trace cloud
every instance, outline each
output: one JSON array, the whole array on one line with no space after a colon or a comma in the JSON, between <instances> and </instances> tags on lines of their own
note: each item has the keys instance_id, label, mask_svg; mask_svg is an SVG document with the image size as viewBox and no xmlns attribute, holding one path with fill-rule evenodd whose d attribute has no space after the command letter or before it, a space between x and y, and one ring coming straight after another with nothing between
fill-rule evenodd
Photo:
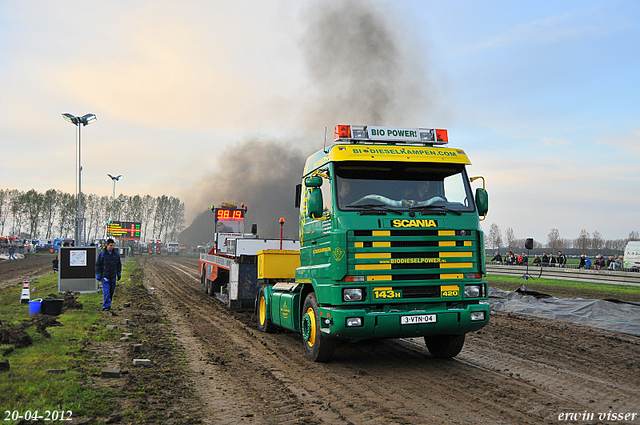
<instances>
[{"instance_id":1,"label":"cloud","mask_svg":"<svg viewBox=\"0 0 640 425\"><path fill-rule=\"evenodd\" d=\"M576 23L581 17L574 13L569 12L558 15L551 16L515 26L497 36L466 46L463 50L464 53L473 54L477 54L484 53L490 50L501 49L518 45L531 44L548 44L581 39L586 36L601 35L602 31L598 26L586 23Z\"/></svg>"}]
</instances>

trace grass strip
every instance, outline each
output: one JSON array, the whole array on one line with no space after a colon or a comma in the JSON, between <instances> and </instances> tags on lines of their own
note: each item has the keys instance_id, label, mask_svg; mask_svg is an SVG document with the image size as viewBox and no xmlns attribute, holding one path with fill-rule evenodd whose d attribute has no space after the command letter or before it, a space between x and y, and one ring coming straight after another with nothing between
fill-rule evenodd
<instances>
[{"instance_id":1,"label":"grass strip","mask_svg":"<svg viewBox=\"0 0 640 425\"><path fill-rule=\"evenodd\" d=\"M99 366L87 366L89 360L87 351L82 349L87 340L117 340L120 333L107 330L103 327L102 294L79 294L76 299L83 304L83 310L69 310L56 317L61 326L45 328L50 337L46 337L30 324L29 304L20 304L21 284L0 291L0 316L3 329L23 327L34 343L21 349L7 344L0 346L0 363L9 361L10 371L0 372L0 411L3 421L7 419L5 411L16 412L22 415L27 411L33 412L38 411L38 415L45 415L45 411L72 411L72 418L85 417L106 417L113 411L112 390L99 387L87 388L86 383L91 380L91 374L100 370ZM31 299L50 298L49 294L57 294L58 275L52 274L31 283ZM138 265L134 262L129 261L123 265L123 279L127 278L131 270ZM47 370L63 370L65 373L52 373Z\"/></svg>"},{"instance_id":2,"label":"grass strip","mask_svg":"<svg viewBox=\"0 0 640 425\"><path fill-rule=\"evenodd\" d=\"M521 277L513 276L494 275L488 274L487 279L489 285L500 289L512 291L524 284L529 289L560 297L575 297L601 299L606 299L610 298L640 302L640 287L625 285L608 284L539 278L525 280Z\"/></svg>"}]
</instances>

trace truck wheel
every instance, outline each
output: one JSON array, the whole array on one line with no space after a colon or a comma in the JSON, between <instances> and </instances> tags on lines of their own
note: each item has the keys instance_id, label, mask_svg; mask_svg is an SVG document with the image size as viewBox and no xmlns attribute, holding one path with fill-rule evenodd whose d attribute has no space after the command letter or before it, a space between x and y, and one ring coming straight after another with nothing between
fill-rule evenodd
<instances>
[{"instance_id":1,"label":"truck wheel","mask_svg":"<svg viewBox=\"0 0 640 425\"><path fill-rule=\"evenodd\" d=\"M301 326L304 349L309 359L316 362L323 362L330 361L333 357L336 344L336 340L325 338L320 329L320 324L318 312L318 304L314 293L310 293L305 300L302 312Z\"/></svg>"},{"instance_id":2,"label":"truck wheel","mask_svg":"<svg viewBox=\"0 0 640 425\"><path fill-rule=\"evenodd\" d=\"M267 316L266 305L266 300L263 288L259 292L258 296L257 327L259 331L267 333L275 333L275 326L272 322Z\"/></svg>"},{"instance_id":3,"label":"truck wheel","mask_svg":"<svg viewBox=\"0 0 640 425\"><path fill-rule=\"evenodd\" d=\"M445 359L454 357L459 354L463 347L465 340L465 334L461 335L448 335L426 336L424 337L426 345L430 353L435 357L441 359Z\"/></svg>"}]
</instances>

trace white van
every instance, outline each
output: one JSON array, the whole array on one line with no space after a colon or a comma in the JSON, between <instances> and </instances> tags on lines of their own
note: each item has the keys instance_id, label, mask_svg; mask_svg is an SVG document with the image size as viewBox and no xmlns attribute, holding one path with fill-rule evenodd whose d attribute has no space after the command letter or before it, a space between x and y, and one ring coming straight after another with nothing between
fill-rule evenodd
<instances>
[{"instance_id":1,"label":"white van","mask_svg":"<svg viewBox=\"0 0 640 425\"><path fill-rule=\"evenodd\" d=\"M640 270L640 241L629 241L625 249L624 258L624 269L628 269L634 271Z\"/></svg>"}]
</instances>

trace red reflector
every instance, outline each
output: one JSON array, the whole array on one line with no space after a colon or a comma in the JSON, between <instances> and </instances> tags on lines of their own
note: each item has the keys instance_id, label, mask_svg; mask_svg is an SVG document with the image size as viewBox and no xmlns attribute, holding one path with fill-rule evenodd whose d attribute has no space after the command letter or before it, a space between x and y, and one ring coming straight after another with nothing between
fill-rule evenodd
<instances>
[{"instance_id":1,"label":"red reflector","mask_svg":"<svg viewBox=\"0 0 640 425\"><path fill-rule=\"evenodd\" d=\"M343 138L350 138L351 136L350 126L348 125L337 125L335 126L334 135L334 140L340 139Z\"/></svg>"},{"instance_id":2,"label":"red reflector","mask_svg":"<svg viewBox=\"0 0 640 425\"><path fill-rule=\"evenodd\" d=\"M448 142L448 134L446 129L436 129L436 139L437 141Z\"/></svg>"},{"instance_id":3,"label":"red reflector","mask_svg":"<svg viewBox=\"0 0 640 425\"><path fill-rule=\"evenodd\" d=\"M345 282L354 282L354 277L352 276L346 276L344 279Z\"/></svg>"}]
</instances>

